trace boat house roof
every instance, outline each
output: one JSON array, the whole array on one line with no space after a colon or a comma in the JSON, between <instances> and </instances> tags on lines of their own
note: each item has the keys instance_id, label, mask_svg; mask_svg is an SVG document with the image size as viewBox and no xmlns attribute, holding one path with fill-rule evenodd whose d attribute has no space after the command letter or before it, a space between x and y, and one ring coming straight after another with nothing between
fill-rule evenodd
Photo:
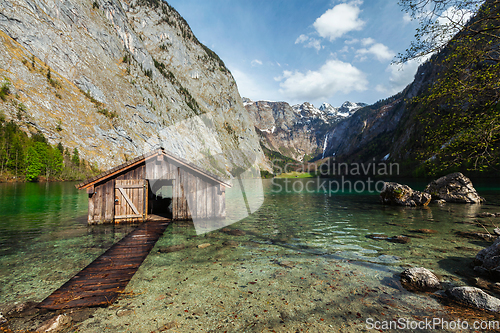
<instances>
[{"instance_id":1,"label":"boat house roof","mask_svg":"<svg viewBox=\"0 0 500 333\"><path fill-rule=\"evenodd\" d=\"M166 152L164 148L160 148L146 153L102 173L96 176L90 178L76 185L77 189L84 189L96 184L104 181L118 174L128 170L146 161L159 156L163 156L172 161L200 175L210 179L229 188L232 186L229 183L217 176L182 158L170 153Z\"/></svg>"}]
</instances>

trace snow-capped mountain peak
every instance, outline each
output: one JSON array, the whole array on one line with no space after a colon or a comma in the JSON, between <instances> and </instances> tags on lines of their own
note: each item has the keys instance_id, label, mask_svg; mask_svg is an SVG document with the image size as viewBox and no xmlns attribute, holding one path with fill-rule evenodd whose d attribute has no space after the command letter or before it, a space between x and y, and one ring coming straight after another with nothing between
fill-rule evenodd
<instances>
[{"instance_id":1,"label":"snow-capped mountain peak","mask_svg":"<svg viewBox=\"0 0 500 333\"><path fill-rule=\"evenodd\" d=\"M367 106L367 104L363 103L356 103L348 101L347 101L343 103L339 109L339 112L342 113L346 113L350 115L351 115L359 109L365 106Z\"/></svg>"}]
</instances>

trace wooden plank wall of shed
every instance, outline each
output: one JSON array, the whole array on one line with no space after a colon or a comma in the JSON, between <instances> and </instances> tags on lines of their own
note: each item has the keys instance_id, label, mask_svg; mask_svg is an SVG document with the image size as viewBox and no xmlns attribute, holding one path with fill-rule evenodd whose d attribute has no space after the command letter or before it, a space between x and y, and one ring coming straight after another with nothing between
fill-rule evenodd
<instances>
[{"instance_id":1,"label":"wooden plank wall of shed","mask_svg":"<svg viewBox=\"0 0 500 333\"><path fill-rule=\"evenodd\" d=\"M142 164L134 168L105 181L105 182L95 185L94 189L94 193L89 199L89 223L108 223L114 221L115 211L115 180L125 180L144 179L145 171L145 164ZM131 197L130 199L140 207L144 206L143 196L139 195L139 191L130 191ZM134 219L119 220L121 222L135 222L143 219ZM128 207L124 215L129 215L133 213L130 207ZM124 212L121 212L117 215L120 215Z\"/></svg>"},{"instance_id":2,"label":"wooden plank wall of shed","mask_svg":"<svg viewBox=\"0 0 500 333\"><path fill-rule=\"evenodd\" d=\"M173 219L184 220L194 218L202 219L209 218L222 218L226 217L225 206L225 191L223 186L172 161L158 161L148 164L147 176L145 163L139 165L102 183L95 186L94 194L89 197L89 223L113 222L115 211L115 179L122 180L138 180L147 178L152 179L173 179L173 192L172 209ZM132 191L131 200L143 208L144 202L138 191ZM120 211L115 214L119 215L126 215L133 214L129 206L126 212ZM121 221L134 222L141 219L119 220Z\"/></svg>"},{"instance_id":3,"label":"wooden plank wall of shed","mask_svg":"<svg viewBox=\"0 0 500 333\"><path fill-rule=\"evenodd\" d=\"M145 171L146 167L145 164L141 164L116 177L117 180L144 180L145 176ZM142 213L144 204L144 195L142 191L127 189L125 191L135 205L138 210ZM126 209L125 211L117 212L117 215L133 215L134 213L132 209L129 205L125 205ZM138 222L142 221L142 218L131 218L127 219L120 219L119 222Z\"/></svg>"},{"instance_id":4,"label":"wooden plank wall of shed","mask_svg":"<svg viewBox=\"0 0 500 333\"><path fill-rule=\"evenodd\" d=\"M221 218L225 217L225 194L224 187L214 181L195 172L171 160L165 159L161 160L157 160L148 165L148 173L147 177L151 179L172 179L173 198L172 199L172 215L174 220L185 220L195 218L203 219L208 218Z\"/></svg>"}]
</instances>

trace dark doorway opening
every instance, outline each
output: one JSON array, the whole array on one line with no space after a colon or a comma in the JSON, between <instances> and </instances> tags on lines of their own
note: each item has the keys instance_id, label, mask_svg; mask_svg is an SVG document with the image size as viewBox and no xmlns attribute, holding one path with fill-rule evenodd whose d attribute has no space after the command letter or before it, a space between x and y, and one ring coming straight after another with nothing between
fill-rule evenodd
<instances>
[{"instance_id":1,"label":"dark doorway opening","mask_svg":"<svg viewBox=\"0 0 500 333\"><path fill-rule=\"evenodd\" d=\"M153 218L158 217L172 219L172 210L173 188L173 180L157 179L159 180L149 180L148 203L148 215Z\"/></svg>"}]
</instances>

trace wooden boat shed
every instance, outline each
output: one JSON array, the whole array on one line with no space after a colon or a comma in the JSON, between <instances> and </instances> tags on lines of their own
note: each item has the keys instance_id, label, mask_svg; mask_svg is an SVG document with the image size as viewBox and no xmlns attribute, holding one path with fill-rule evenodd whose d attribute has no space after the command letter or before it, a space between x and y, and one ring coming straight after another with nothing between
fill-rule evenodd
<instances>
[{"instance_id":1,"label":"wooden boat shed","mask_svg":"<svg viewBox=\"0 0 500 333\"><path fill-rule=\"evenodd\" d=\"M76 185L77 189L86 189L88 194L88 224L131 222L140 222L148 220L167 219L180 220L195 219L210 219L225 218L225 189L232 186L217 176L195 165L160 148L140 156Z\"/></svg>"}]
</instances>

